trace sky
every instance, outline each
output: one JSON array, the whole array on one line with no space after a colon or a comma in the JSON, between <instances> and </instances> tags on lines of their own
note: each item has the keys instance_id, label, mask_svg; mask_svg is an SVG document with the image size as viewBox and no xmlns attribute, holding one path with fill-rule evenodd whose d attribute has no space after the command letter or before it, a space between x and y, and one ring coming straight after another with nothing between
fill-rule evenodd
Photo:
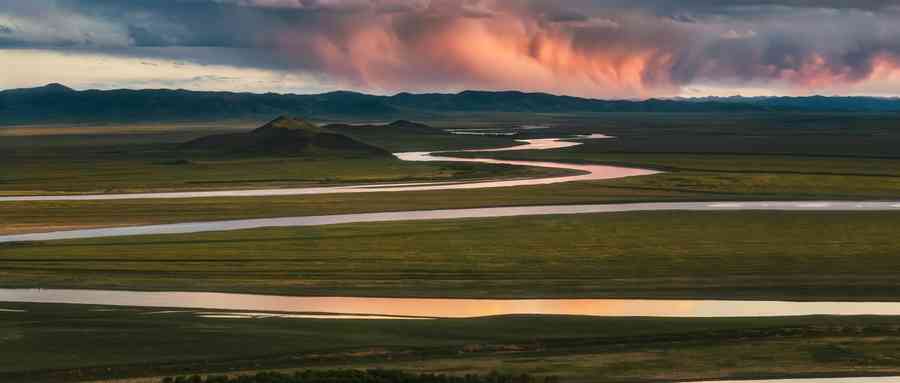
<instances>
[{"instance_id":1,"label":"sky","mask_svg":"<svg viewBox=\"0 0 900 383\"><path fill-rule=\"evenodd\" d=\"M745 95L851 95L900 96L900 0L459 0L0 0L0 89L36 86L56 82L78 89L165 88L290 93L315 93L347 89L380 95L404 92L454 92L468 89L534 91L597 98L624 99Z\"/></svg>"}]
</instances>

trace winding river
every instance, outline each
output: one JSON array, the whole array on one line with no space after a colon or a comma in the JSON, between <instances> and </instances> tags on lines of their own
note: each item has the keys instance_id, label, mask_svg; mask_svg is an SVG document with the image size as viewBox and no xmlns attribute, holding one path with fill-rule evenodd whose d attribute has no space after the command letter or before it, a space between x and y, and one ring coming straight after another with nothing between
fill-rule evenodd
<instances>
[{"instance_id":1,"label":"winding river","mask_svg":"<svg viewBox=\"0 0 900 383\"><path fill-rule=\"evenodd\" d=\"M776 211L900 211L900 201L889 202L885 201L879 202L828 201L774 202L683 202L565 205L478 208L464 209L429 210L291 217L227 220L90 229L70 230L0 236L0 243L129 236L144 235L179 234L218 231L226 231L273 227L294 227L376 222L505 217L651 211L730 211L753 210Z\"/></svg>"},{"instance_id":2,"label":"winding river","mask_svg":"<svg viewBox=\"0 0 900 383\"><path fill-rule=\"evenodd\" d=\"M336 319L417 319L462 318L522 314L610 316L690 317L753 317L809 315L900 315L900 304L893 302L813 302L689 300L593 299L535 299L513 300L322 297L304 297L198 292L153 292L49 289L0 289L0 302L58 303L171 308L197 310L232 310L236 312L194 312L199 316L210 318L243 319L274 317ZM677 210L688 211L772 210L779 211L900 211L900 201L819 201L815 202L697 202L565 205L436 210L232 220L78 230L0 236L0 242L41 241L69 239L236 230L269 227L312 226L350 223L571 214ZM532 166L573 170L580 174L545 178L489 181L379 184L301 188L119 194L33 196L0 197L0 202L31 201L53 201L266 196L470 189L540 185L577 181L598 180L655 174L653 170L597 165L586 165L533 161L511 161L481 158L458 158L442 156L440 152L395 153L398 158L408 161L447 161ZM523 145L493 149L468 150L474 152L555 149L574 146L581 143L554 139L522 140ZM745 383L801 382L806 383L900 383L899 377L878 378L836 378L739 381ZM15 315L23 310L0 308L0 313ZM611 138L603 135L590 135L577 138ZM160 315L176 311L158 311Z\"/></svg>"},{"instance_id":3,"label":"winding river","mask_svg":"<svg viewBox=\"0 0 900 383\"><path fill-rule=\"evenodd\" d=\"M822 201L818 202L693 202L529 206L413 211L229 220L58 231L0 236L0 243L163 234L178 234L274 227L313 226L373 222L551 215L678 210L687 211L736 210L853 211L900 211L900 201L859 202L847 201ZM442 156L440 152L407 152L394 154L399 158L408 161L430 161L467 162L566 169L579 172L575 175L509 180L493 180L473 182L448 182L381 184L301 188L114 194L19 196L0 197L0 202L37 201L109 200L136 199L306 195L316 194L418 191L491 188L542 185L566 182L600 180L659 173L651 170L601 165L588 165L552 162L504 160L485 158L462 158ZM540 150L557 149L582 145L578 142L552 138L521 140L521 145L500 148L467 150L470 152L492 152L518 150ZM613 137L600 134L575 136L573 139L608 139Z\"/></svg>"},{"instance_id":4,"label":"winding river","mask_svg":"<svg viewBox=\"0 0 900 383\"><path fill-rule=\"evenodd\" d=\"M468 182L441 182L373 184L342 186L235 190L175 192L133 193L111 194L55 195L14 196L0 197L0 202L43 201L79 201L102 200L204 198L213 197L248 197L359 193L413 191L456 190L541 185L578 181L603 180L660 173L652 170L602 165L582 165L552 162L499 160L486 158L460 158L441 156L441 152L406 152L393 154L398 158L407 161L427 161L466 162L540 167L571 170L581 173L576 175L508 180L495 180ZM581 145L581 143L566 141L559 139L518 140L522 145L492 149L467 150L466 152L492 152L512 150L540 150L555 149ZM602 138L611 138L603 135L587 135L573 138L577 139Z\"/></svg>"},{"instance_id":5,"label":"winding river","mask_svg":"<svg viewBox=\"0 0 900 383\"><path fill-rule=\"evenodd\" d=\"M414 318L471 318L502 315L573 315L619 317L757 317L823 315L900 315L900 304L893 302L800 302L776 301L684 300L622 299L479 299L411 298L329 297L310 297L201 292L154 292L103 290L29 289L0 289L0 302L59 303L190 309L206 309L252 311L254 317L275 313L300 313L309 315L341 315L345 317L360 315L359 319Z\"/></svg>"}]
</instances>

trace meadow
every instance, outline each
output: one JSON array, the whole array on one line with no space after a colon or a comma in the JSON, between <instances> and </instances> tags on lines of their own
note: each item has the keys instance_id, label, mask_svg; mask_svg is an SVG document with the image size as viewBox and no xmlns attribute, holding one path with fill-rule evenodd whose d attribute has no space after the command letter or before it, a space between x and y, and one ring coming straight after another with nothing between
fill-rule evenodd
<instances>
[{"instance_id":1,"label":"meadow","mask_svg":"<svg viewBox=\"0 0 900 383\"><path fill-rule=\"evenodd\" d=\"M179 144L195 138L217 133L248 130L249 123L219 126L176 125L72 127L70 132L59 126L0 128L0 195L112 193L316 186L355 183L382 183L494 178L538 177L567 172L544 169L475 164L436 164L404 162L393 158L357 156L282 156L235 154L220 155L179 150ZM512 141L508 139L443 135L420 135L415 145L389 145L390 149L401 151L423 148L452 148L487 147L511 145ZM383 139L390 142L391 134L383 134Z\"/></svg>"},{"instance_id":2,"label":"meadow","mask_svg":"<svg viewBox=\"0 0 900 383\"><path fill-rule=\"evenodd\" d=\"M678 211L381 223L294 228L277 228L207 233L23 243L0 246L0 276L4 287L33 287L250 292L289 295L431 297L615 297L840 300L900 300L900 281L894 271L900 267L896 222L900 222L900 212L682 212Z\"/></svg>"},{"instance_id":3,"label":"meadow","mask_svg":"<svg viewBox=\"0 0 900 383\"><path fill-rule=\"evenodd\" d=\"M126 379L132 377L157 377L198 372L219 373L281 369L287 372L312 368L401 368L406 371L457 374L497 372L515 374L527 373L536 377L558 376L562 382L637 382L758 377L876 375L900 373L900 319L893 317L796 317L774 318L615 318L548 316L514 316L420 321L279 319L222 319L201 317L190 311L160 313L160 309L49 304L25 304L3 303L0 308L22 312L0 312L0 379L7 381L56 382L102 380L106 381L159 382L162 378Z\"/></svg>"},{"instance_id":4,"label":"meadow","mask_svg":"<svg viewBox=\"0 0 900 383\"><path fill-rule=\"evenodd\" d=\"M465 154L486 157L592 162L661 169L663 174L597 182L583 182L530 187L451 191L368 193L364 195L325 195L174 200L139 200L62 202L0 203L0 215L8 218L0 227L0 234L71 228L221 219L492 206L691 200L891 200L900 195L900 131L895 114L719 114L611 113L588 115L467 115L438 118L427 123L443 128L510 128L528 123L546 126L541 129L520 130L520 137L565 137L577 134L606 133L617 137L610 140L583 140L583 146L547 151L526 151ZM418 164L384 160L354 159L251 158L202 160L179 165L172 153L162 149L210 132L246 129L252 123L230 125L113 127L101 135L103 127L74 127L74 136L59 127L2 128L9 132L0 142L3 152L0 194L19 194L40 191L66 192L249 188L401 181L476 179L488 177L525 177L560 174L556 171L443 163ZM511 137L385 133L363 137L391 150L453 150L472 147L497 147L511 144ZM135 152L105 153L103 147L132 147Z\"/></svg>"},{"instance_id":5,"label":"meadow","mask_svg":"<svg viewBox=\"0 0 900 383\"><path fill-rule=\"evenodd\" d=\"M740 212L653 212L361 224L6 244L0 245L0 287L81 288L247 292L270 294L506 298L537 297L608 297L900 301L898 212ZM151 308L1 303L0 309L0 380L44 382L126 379L131 383L154 381L141 378L204 372L385 367L417 372L462 374L495 372L560 377L562 381L650 382L726 378L900 374L900 318L885 317L696 318L618 318L527 316L425 321L202 318L191 312L161 313ZM900 196L900 132L897 114L835 113L702 114L620 113L569 115L497 113L435 116L428 124L443 128L494 128L520 132L515 138L565 137L599 132L617 137L610 140L582 140L585 145L558 150L481 153L477 156L615 164L660 169L662 174L614 180L512 188L266 197L0 203L0 234L108 226L250 218L471 207L664 201L780 200L897 200ZM11 194L244 188L410 181L532 177L554 174L547 170L351 158L186 157L173 148L179 143L207 134L252 129L257 121L136 126L0 127L0 194ZM510 145L512 137L356 133L358 138L390 150L455 150Z\"/></svg>"}]
</instances>

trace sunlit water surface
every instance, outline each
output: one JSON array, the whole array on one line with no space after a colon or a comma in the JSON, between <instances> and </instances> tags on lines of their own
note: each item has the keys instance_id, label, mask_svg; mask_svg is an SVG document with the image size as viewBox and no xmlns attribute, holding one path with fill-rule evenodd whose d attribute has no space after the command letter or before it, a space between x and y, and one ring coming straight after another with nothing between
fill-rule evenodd
<instances>
[{"instance_id":1,"label":"sunlit water surface","mask_svg":"<svg viewBox=\"0 0 900 383\"><path fill-rule=\"evenodd\" d=\"M759 317L813 315L900 315L900 304L892 302L797 302L773 301L681 300L605 299L436 299L402 298L328 297L306 297L198 292L147 292L125 291L47 289L0 289L0 302L60 303L171 308L212 309L296 313L314 313L441 318L467 318L502 315L530 314L541 315L576 315L618 317L628 316L667 317Z\"/></svg>"}]
</instances>

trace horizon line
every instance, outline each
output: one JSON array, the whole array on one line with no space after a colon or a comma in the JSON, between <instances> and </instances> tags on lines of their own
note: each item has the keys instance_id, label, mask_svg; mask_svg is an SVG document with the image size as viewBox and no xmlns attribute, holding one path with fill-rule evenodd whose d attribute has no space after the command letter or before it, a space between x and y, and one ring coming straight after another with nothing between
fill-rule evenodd
<instances>
[{"instance_id":1,"label":"horizon line","mask_svg":"<svg viewBox=\"0 0 900 383\"><path fill-rule=\"evenodd\" d=\"M93 88L79 89L57 82L53 82L37 86L0 89L0 92L37 89L52 87L62 87L75 92L83 92L96 91L101 92L124 91L163 91L203 93L217 93L290 96L312 96L339 93L349 93L375 97L384 97L388 98L403 95L412 95L416 96L429 95L460 95L467 92L476 93L517 93L529 95L547 95L557 97L565 97L585 100L604 101L642 102L657 100L666 101L697 100L757 99L790 98L798 99L803 98L852 98L890 100L900 101L900 96L846 95L827 95L821 94L799 95L772 95L746 96L739 94L724 96L683 96L636 98L596 98L546 92L510 89L502 90L468 89L457 91L441 91L425 92L403 91L391 94L368 93L363 91L342 89L316 93L293 93L240 91L226 90L195 90L183 88L117 88L105 89Z\"/></svg>"}]
</instances>

